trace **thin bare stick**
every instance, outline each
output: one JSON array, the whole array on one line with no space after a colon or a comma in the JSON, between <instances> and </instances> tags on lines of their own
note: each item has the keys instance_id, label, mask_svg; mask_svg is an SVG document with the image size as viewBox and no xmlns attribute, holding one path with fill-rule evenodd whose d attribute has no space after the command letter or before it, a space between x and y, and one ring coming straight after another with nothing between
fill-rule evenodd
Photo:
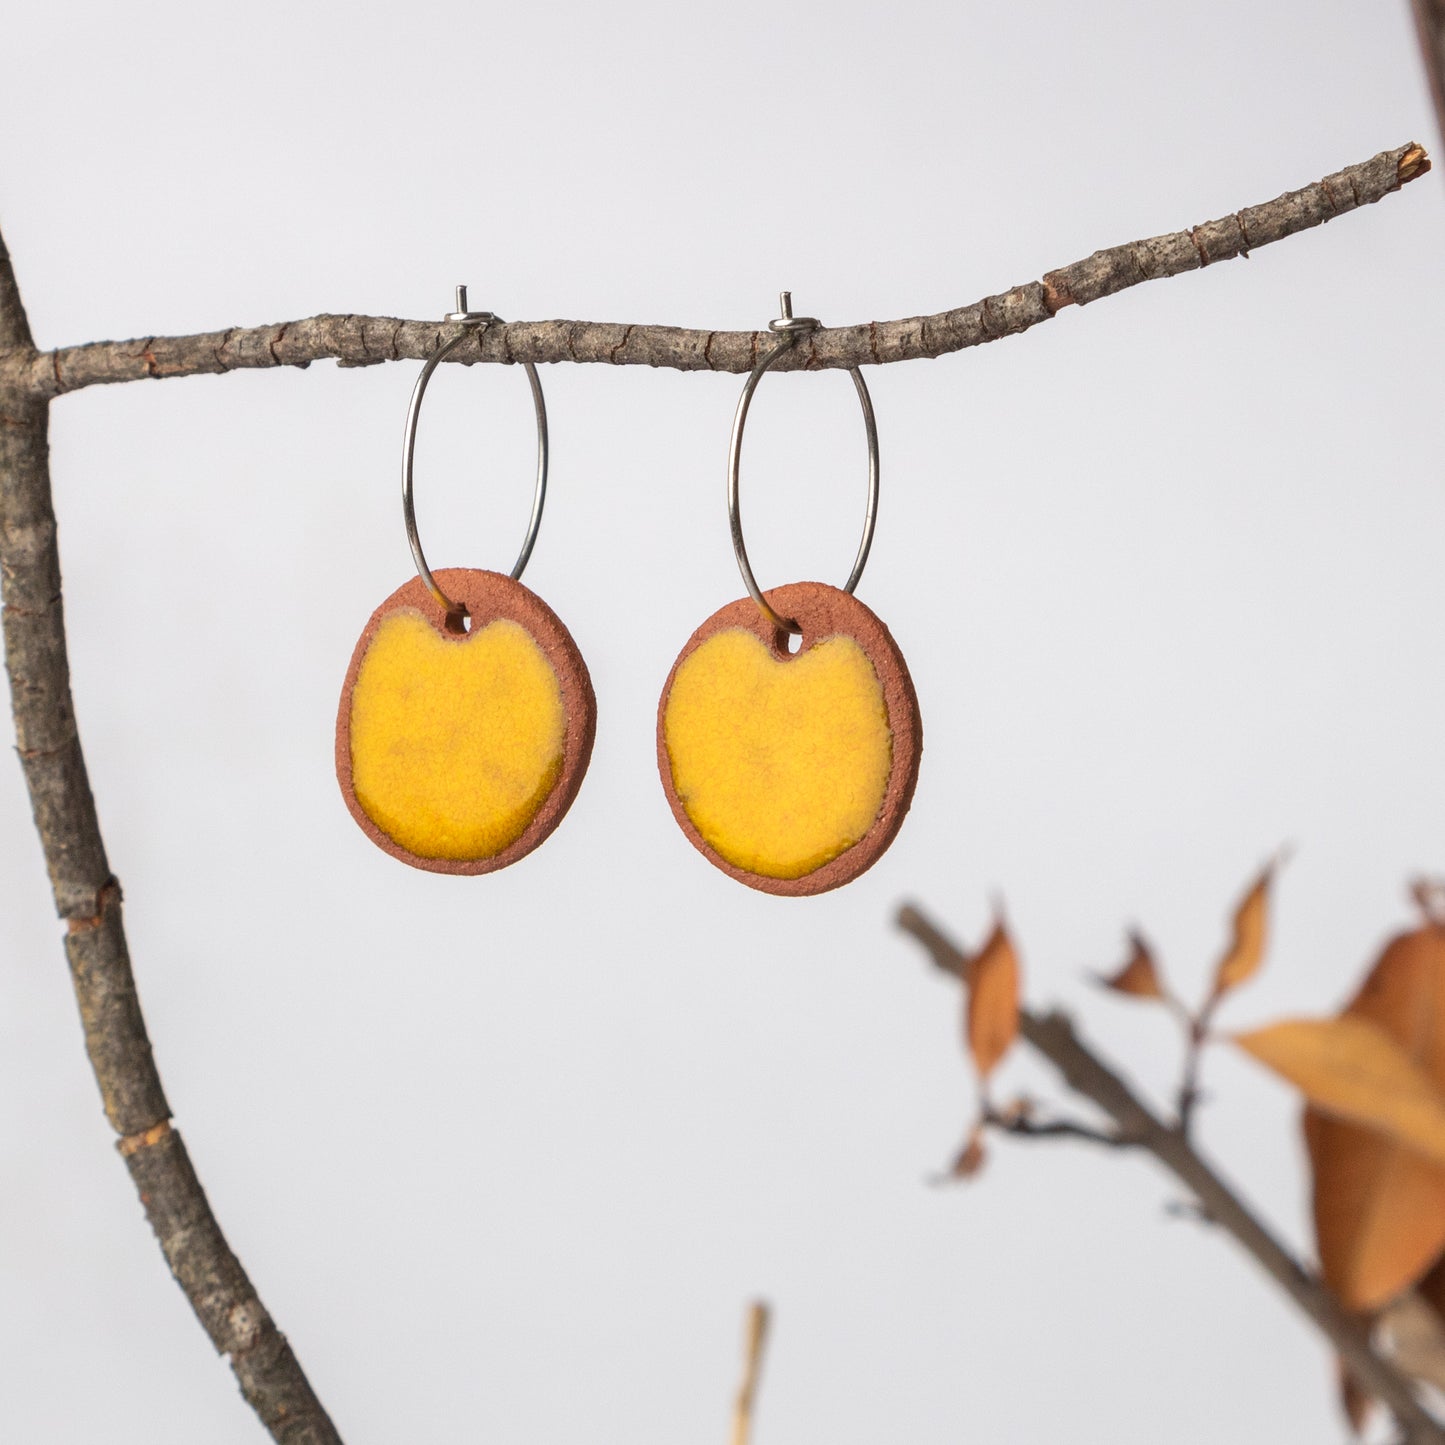
<instances>
[{"instance_id":1,"label":"thin bare stick","mask_svg":"<svg viewBox=\"0 0 1445 1445\"><path fill-rule=\"evenodd\" d=\"M1184 1183L1209 1219L1232 1236L1306 1314L1364 1386L1393 1412L1411 1445L1445 1445L1445 1428L1421 1406L1406 1376L1374 1349L1366 1325L1348 1313L1320 1280L1298 1263L1223 1179L1200 1156L1181 1132L1159 1119L1112 1069L1079 1039L1068 1016L1056 1012L1041 1016L1020 1010L1020 1034L1058 1069L1070 1087L1102 1110L1134 1147L1147 1151ZM962 979L968 956L914 906L906 906L898 914L899 927L920 941L940 969Z\"/></svg>"},{"instance_id":2,"label":"thin bare stick","mask_svg":"<svg viewBox=\"0 0 1445 1445\"><path fill-rule=\"evenodd\" d=\"M990 1126L1019 1137L1032 1138L1053 1138L1066 1137L1094 1143L1107 1148L1132 1148L1136 1141L1116 1131L1100 1129L1076 1120L1064 1118L1037 1119L1028 1114L986 1108L982 1116L983 1122Z\"/></svg>"},{"instance_id":3,"label":"thin bare stick","mask_svg":"<svg viewBox=\"0 0 1445 1445\"><path fill-rule=\"evenodd\" d=\"M766 1302L759 1300L751 1304L747 1314L743 1374L735 1400L730 1439L730 1445L750 1445L753 1415L770 1318L770 1310Z\"/></svg>"},{"instance_id":4,"label":"thin bare stick","mask_svg":"<svg viewBox=\"0 0 1445 1445\"><path fill-rule=\"evenodd\" d=\"M1204 1044L1207 1038L1208 1023L1215 1001L1211 1000L1200 1015L1188 1019L1185 1035L1185 1053L1181 1081L1177 1095L1177 1115L1176 1126L1180 1133L1187 1137L1192 1126L1194 1114L1202 1096L1199 1082Z\"/></svg>"},{"instance_id":5,"label":"thin bare stick","mask_svg":"<svg viewBox=\"0 0 1445 1445\"><path fill-rule=\"evenodd\" d=\"M1193 228L1110 248L992 297L934 315L819 329L776 362L774 370L840 368L934 357L1014 335L1048 320L1068 305L1084 305L1150 280L1170 277L1239 256L1384 198L1430 169L1425 149L1411 142L1270 201ZM194 335L93 343L0 359L0 384L45 398L99 384L307 364L329 357L349 366L429 358L449 329L439 322L352 315L322 315L303 320ZM693 330L669 326L556 320L493 325L461 344L448 359L457 363L576 362L738 373L750 370L770 333Z\"/></svg>"},{"instance_id":6,"label":"thin bare stick","mask_svg":"<svg viewBox=\"0 0 1445 1445\"><path fill-rule=\"evenodd\" d=\"M65 944L89 1056L118 1145L171 1270L217 1350L226 1355L247 1400L280 1445L340 1445L340 1437L219 1228L170 1116L141 1012L121 919L121 891L107 860L73 715L48 460L48 407L42 397L0 386L0 597L18 748L59 914L68 922ZM0 239L0 353L27 361L35 352L7 251Z\"/></svg>"}]
</instances>

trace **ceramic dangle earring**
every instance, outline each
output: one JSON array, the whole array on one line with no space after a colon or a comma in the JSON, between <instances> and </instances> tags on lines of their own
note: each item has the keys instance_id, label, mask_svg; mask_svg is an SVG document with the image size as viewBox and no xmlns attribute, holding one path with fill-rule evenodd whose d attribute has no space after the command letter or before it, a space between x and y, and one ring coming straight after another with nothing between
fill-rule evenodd
<instances>
[{"instance_id":1,"label":"ceramic dangle earring","mask_svg":"<svg viewBox=\"0 0 1445 1445\"><path fill-rule=\"evenodd\" d=\"M754 367L743 389L734 418L728 466L728 504L733 546L748 596L723 607L694 632L669 674L657 712L657 755L663 786L678 825L709 861L741 883L772 894L815 895L852 881L876 861L894 839L912 800L923 742L917 698L902 655L882 621L852 595L866 564L875 525L879 484L879 451L871 397L857 367L848 369L863 410L869 454L869 488L864 531L851 573L843 589L808 581L760 591L744 546L739 499L740 452L749 406L763 375L799 338L819 328L815 318L793 318L790 293L782 293L782 317L769 324L778 341ZM800 636L797 651L790 650L790 633Z\"/></svg>"},{"instance_id":2,"label":"ceramic dangle earring","mask_svg":"<svg viewBox=\"0 0 1445 1445\"><path fill-rule=\"evenodd\" d=\"M529 527L511 575L456 567L431 572L421 547L414 512L413 461L418 418L428 382L436 368L458 345L500 318L467 309L466 287L457 287L457 310L444 319L460 329L426 363L411 395L404 440L403 509L407 535L418 575L398 589L373 613L355 648L343 687L336 726L336 770L345 802L361 828L383 850L413 867L448 874L481 874L506 866L526 855L555 830L577 794L590 757L595 731L595 699L587 669L571 635L550 608L520 582L539 530L546 495L548 443L545 403L536 369L524 362L534 404L538 442L537 476Z\"/></svg>"}]
</instances>

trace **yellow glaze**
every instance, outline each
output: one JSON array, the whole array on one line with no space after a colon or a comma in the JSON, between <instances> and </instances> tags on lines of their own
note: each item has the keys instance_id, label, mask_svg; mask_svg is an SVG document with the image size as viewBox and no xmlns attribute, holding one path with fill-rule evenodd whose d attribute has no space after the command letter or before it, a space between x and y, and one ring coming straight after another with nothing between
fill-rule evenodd
<instances>
[{"instance_id":1,"label":"yellow glaze","mask_svg":"<svg viewBox=\"0 0 1445 1445\"><path fill-rule=\"evenodd\" d=\"M533 637L517 622L501 618L463 638L446 638L415 610L402 609L383 619L360 665L351 701L350 734L353 791L365 814L394 841L417 856L469 861L493 857L518 839L556 784L563 760L565 721L560 688L553 668Z\"/></svg>"},{"instance_id":2,"label":"yellow glaze","mask_svg":"<svg viewBox=\"0 0 1445 1445\"><path fill-rule=\"evenodd\" d=\"M717 853L738 868L772 878L793 879L811 873L859 841L874 823L882 805L892 764L892 742L881 685L865 652L851 636L832 636L789 660L779 660L752 632L737 627L719 632L699 645L678 668L664 712L664 736L676 793L694 826Z\"/></svg>"}]
</instances>

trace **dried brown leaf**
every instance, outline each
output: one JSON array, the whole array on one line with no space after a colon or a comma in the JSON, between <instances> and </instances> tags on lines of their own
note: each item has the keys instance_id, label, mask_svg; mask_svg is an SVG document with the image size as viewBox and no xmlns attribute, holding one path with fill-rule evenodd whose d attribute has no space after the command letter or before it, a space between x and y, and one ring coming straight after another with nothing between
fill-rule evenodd
<instances>
[{"instance_id":1,"label":"dried brown leaf","mask_svg":"<svg viewBox=\"0 0 1445 1445\"><path fill-rule=\"evenodd\" d=\"M968 969L967 989L966 1033L968 1045L980 1077L986 1079L1007 1052L1018 1034L1019 994L1019 968L1016 953L1001 919Z\"/></svg>"},{"instance_id":2,"label":"dried brown leaf","mask_svg":"<svg viewBox=\"0 0 1445 1445\"><path fill-rule=\"evenodd\" d=\"M1148 943L1136 932L1130 932L1130 955L1117 972L1109 976L1100 975L1098 980L1101 985L1114 991L1132 997L1162 1000L1165 996L1160 980L1159 971Z\"/></svg>"},{"instance_id":3,"label":"dried brown leaf","mask_svg":"<svg viewBox=\"0 0 1445 1445\"><path fill-rule=\"evenodd\" d=\"M1426 1158L1394 1136L1309 1109L1305 1112L1304 1131L1312 1167L1316 1240L1324 1279L1350 1308L1377 1309L1425 1276L1445 1248L1445 1167ZM1445 1092L1445 928L1429 925L1391 940L1344 1016L1370 1021L1388 1033L1436 1088Z\"/></svg>"},{"instance_id":4,"label":"dried brown leaf","mask_svg":"<svg viewBox=\"0 0 1445 1445\"><path fill-rule=\"evenodd\" d=\"M1231 940L1217 967L1213 993L1216 998L1246 981L1257 972L1263 960L1267 932L1270 885L1279 862L1275 859L1270 861L1261 871L1237 906L1233 917Z\"/></svg>"},{"instance_id":5,"label":"dried brown leaf","mask_svg":"<svg viewBox=\"0 0 1445 1445\"><path fill-rule=\"evenodd\" d=\"M1367 1019L1347 1015L1331 1019L1293 1019L1233 1037L1234 1043L1302 1091L1308 1101L1324 1113L1378 1130L1445 1167L1445 1095L1383 1028Z\"/></svg>"}]
</instances>

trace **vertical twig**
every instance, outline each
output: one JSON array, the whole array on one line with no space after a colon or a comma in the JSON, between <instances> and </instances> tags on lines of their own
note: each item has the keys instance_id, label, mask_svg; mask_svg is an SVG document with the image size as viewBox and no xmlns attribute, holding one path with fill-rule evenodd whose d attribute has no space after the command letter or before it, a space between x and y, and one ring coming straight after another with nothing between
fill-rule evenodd
<instances>
[{"instance_id":1,"label":"vertical twig","mask_svg":"<svg viewBox=\"0 0 1445 1445\"><path fill-rule=\"evenodd\" d=\"M109 868L74 717L69 678L57 542L48 463L48 402L0 381L0 599L18 748L59 914L67 923L65 943L89 1056L118 1145L169 1265L217 1350L227 1355L244 1395L279 1445L340 1445L340 1438L297 1362L224 1239L171 1118L140 1009L121 919L121 890ZM8 253L0 238L0 360L32 357L36 352Z\"/></svg>"},{"instance_id":2,"label":"vertical twig","mask_svg":"<svg viewBox=\"0 0 1445 1445\"><path fill-rule=\"evenodd\" d=\"M1219 996L1215 995L1196 1016L1185 1010L1185 1053L1181 1081L1177 1097L1177 1130L1187 1139L1192 1126L1194 1113L1201 1099L1200 1076L1204 1044L1208 1036L1208 1027Z\"/></svg>"},{"instance_id":3,"label":"vertical twig","mask_svg":"<svg viewBox=\"0 0 1445 1445\"><path fill-rule=\"evenodd\" d=\"M753 1415L771 1313L766 1302L759 1300L752 1303L747 1314L743 1373L735 1401L729 1445L750 1445Z\"/></svg>"}]
</instances>

